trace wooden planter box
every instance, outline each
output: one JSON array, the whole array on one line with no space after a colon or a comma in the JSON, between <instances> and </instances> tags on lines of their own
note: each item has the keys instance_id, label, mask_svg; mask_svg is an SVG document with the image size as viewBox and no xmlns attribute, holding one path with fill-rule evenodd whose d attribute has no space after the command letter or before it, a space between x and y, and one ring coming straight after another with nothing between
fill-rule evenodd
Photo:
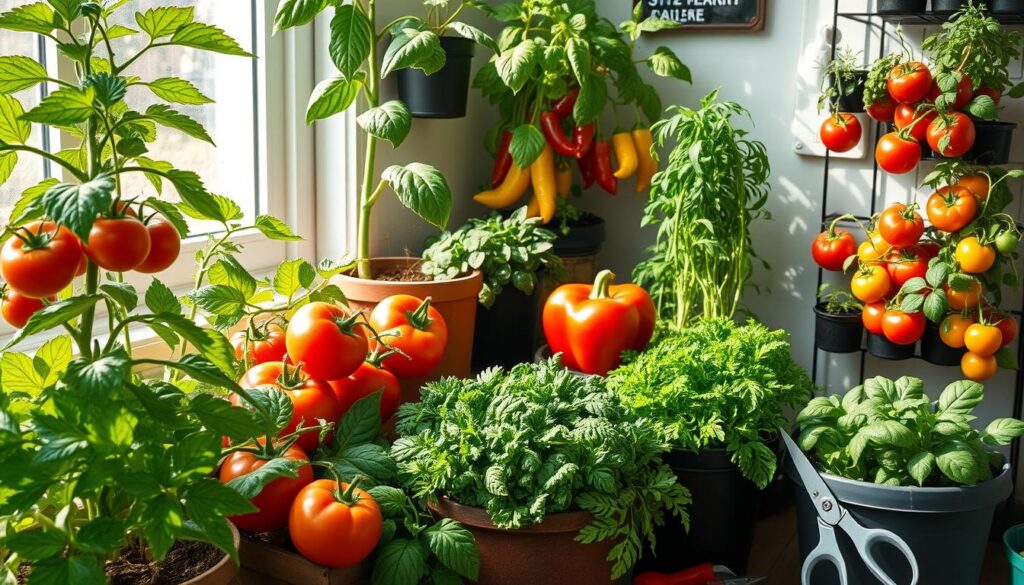
<instances>
[{"instance_id":1,"label":"wooden planter box","mask_svg":"<svg viewBox=\"0 0 1024 585\"><path fill-rule=\"evenodd\" d=\"M312 563L294 551L278 544L242 536L239 550L241 563L241 582L247 585L357 585L369 582L370 567L367 563L345 568L329 568Z\"/></svg>"}]
</instances>

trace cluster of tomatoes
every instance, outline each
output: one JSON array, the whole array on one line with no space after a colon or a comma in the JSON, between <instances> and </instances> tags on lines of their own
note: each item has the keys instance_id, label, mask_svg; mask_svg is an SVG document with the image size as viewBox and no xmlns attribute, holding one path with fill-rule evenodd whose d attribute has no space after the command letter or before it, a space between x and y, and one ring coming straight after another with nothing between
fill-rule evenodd
<instances>
[{"instance_id":1,"label":"cluster of tomatoes","mask_svg":"<svg viewBox=\"0 0 1024 585\"><path fill-rule=\"evenodd\" d=\"M15 229L0 251L0 272L6 282L0 311L7 322L17 328L24 327L31 315L43 308L47 302L55 302L59 294L78 276L85 274L89 260L104 270L115 272L134 271L149 274L161 272L171 266L178 257L181 246L181 236L177 228L157 212L143 221L132 207L126 204L118 204L118 214L96 219L84 242L69 229L52 221L37 221Z\"/></svg>"},{"instance_id":2,"label":"cluster of tomatoes","mask_svg":"<svg viewBox=\"0 0 1024 585\"><path fill-rule=\"evenodd\" d=\"M927 320L922 307L927 296L937 293L935 301L940 304L939 335L949 347L966 349L960 367L968 378L981 381L990 378L998 369L996 352L1013 341L1017 334L1016 320L988 305L980 278L994 266L998 254L1012 254L1020 241L1015 227L1007 228L992 237L987 231L964 230L979 217L988 195L990 178L986 175L969 175L937 190L928 199L926 211L931 228L927 236L924 219L914 205L895 204L887 208L866 227L868 239L858 244L851 232L834 227L841 217L816 238L812 246L812 256L824 270L840 271L857 264L851 283L851 292L863 305L862 319L866 330L899 345L913 345L924 335ZM937 290L929 284L929 268L942 263L943 282ZM913 295L915 302L906 302Z\"/></svg>"},{"instance_id":3,"label":"cluster of tomatoes","mask_svg":"<svg viewBox=\"0 0 1024 585\"><path fill-rule=\"evenodd\" d=\"M999 93L985 86L974 89L970 78L959 73L955 88L946 93L955 94L948 105L937 107L937 98L944 93L928 68L922 62L910 61L896 65L889 73L886 82L887 94L865 107L867 115L877 121L894 125L895 130L884 134L876 144L875 157L880 167L891 174L905 174L916 168L923 155L922 143L926 143L935 154L949 159L964 156L976 142L976 130L973 118L961 111L977 97L986 96L996 103L1001 97ZM859 144L862 134L861 122L852 113L836 112L824 121L820 129L820 136L827 148L836 152L847 152Z\"/></svg>"},{"instance_id":4,"label":"cluster of tomatoes","mask_svg":"<svg viewBox=\"0 0 1024 585\"><path fill-rule=\"evenodd\" d=\"M336 567L356 565L372 551L381 533L381 514L371 495L355 486L328 479L314 480L309 455L333 437L318 425L322 421L334 426L355 402L371 394L381 392L380 413L383 422L391 418L398 408L400 397L399 379L423 376L436 368L443 357L447 341L447 324L430 302L410 295L396 295L380 301L367 318L331 303L313 302L299 308L284 328L275 323L254 325L231 336L237 357L250 366L238 383L243 389L271 389L285 393L291 401L294 417L280 432L281 445L232 452L223 463L218 476L224 483L249 474L280 457L302 462L297 478L280 477L267 484L252 502L259 511L230 518L238 528L259 534L287 528L298 553L321 565ZM235 394L230 400L238 406L241 399Z\"/></svg>"}]
</instances>

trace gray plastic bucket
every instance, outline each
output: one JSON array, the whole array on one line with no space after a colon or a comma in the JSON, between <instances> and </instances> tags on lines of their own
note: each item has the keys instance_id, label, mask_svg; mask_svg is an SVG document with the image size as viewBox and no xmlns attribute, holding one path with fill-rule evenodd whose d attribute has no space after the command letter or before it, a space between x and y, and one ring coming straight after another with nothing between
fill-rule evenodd
<instances>
[{"instance_id":1,"label":"gray plastic bucket","mask_svg":"<svg viewBox=\"0 0 1024 585\"><path fill-rule=\"evenodd\" d=\"M920 585L978 585L995 508L1010 495L1012 488L1010 465L1004 462L1001 472L992 480L972 486L934 488L892 487L846 479L825 473L820 474L841 504L863 527L889 529L905 540L916 556ZM797 486L798 535L802 562L818 543L819 536L816 511L788 457L787 475ZM840 528L836 533L849 575L848 585L880 585L879 581L870 574L850 540ZM910 569L901 553L884 544L876 548L876 560L898 584L910 584ZM809 585L838 585L839 581L834 568L823 562L815 568Z\"/></svg>"}]
</instances>

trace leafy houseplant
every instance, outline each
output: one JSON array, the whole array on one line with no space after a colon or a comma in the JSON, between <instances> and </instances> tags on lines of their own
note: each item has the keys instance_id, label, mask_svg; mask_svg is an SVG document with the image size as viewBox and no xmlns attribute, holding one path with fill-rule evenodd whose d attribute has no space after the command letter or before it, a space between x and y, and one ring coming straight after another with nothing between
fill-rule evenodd
<instances>
[{"instance_id":1,"label":"leafy houseplant","mask_svg":"<svg viewBox=\"0 0 1024 585\"><path fill-rule=\"evenodd\" d=\"M577 377L561 367L557 357L539 364L519 364L510 371L491 368L473 380L443 379L424 388L422 402L400 406L399 436L392 449L402 481L418 494L432 498L441 497L434 509L443 509L451 500L464 507L482 508L504 546L521 546L514 528L528 531L532 525L546 525L570 511L584 511L592 515L577 535L571 534L559 545L568 547L550 556L558 566L547 563L518 563L522 567L501 565L532 583L551 583L552 573L566 575L560 563L571 563L570 571L579 569L578 580L589 582L609 581L608 566L600 561L606 554L613 565L610 578L618 578L636 562L644 539L670 514L686 519L687 491L675 482L670 469L662 463L661 455L668 447L662 434L644 420L630 414L598 377ZM577 548L581 543L611 542L605 547ZM471 528L480 543L484 528ZM481 577L496 569L482 565ZM515 553L503 550L498 555L515 557Z\"/></svg>"},{"instance_id":2,"label":"leafy houseplant","mask_svg":"<svg viewBox=\"0 0 1024 585\"><path fill-rule=\"evenodd\" d=\"M47 179L23 194L4 233L4 276L15 290L15 273L26 273L38 282L63 269L51 255L49 264L21 266L6 252L24 246L28 254L54 254L58 240L75 246L77 255L63 291L44 301L0 355L4 392L0 394L0 540L0 581L15 582L18 571L29 570L29 583L101 583L117 576L120 555L139 553L146 573L180 541L210 542L237 560L233 534L225 516L254 511L250 503L237 491L209 476L219 463L222 436L242 441L277 432L276 419L288 406L266 394L239 388L233 348L219 330L194 323L197 306L230 305L241 293L217 300L205 284L233 279L237 246L229 240L238 230L255 228L272 239L299 239L281 221L265 215L245 226L241 209L230 199L209 193L196 173L145 156L161 125L210 142L204 127L165 102L200 104L210 102L197 88L181 78L145 80L131 75L131 66L142 54L163 46L181 46L239 56L250 56L219 28L195 21L192 8L167 6L134 13L139 30L111 24L125 3L55 2L24 5L0 15L0 28L44 35L57 40L59 53L73 64L78 77L75 82L50 79L43 65L23 56L0 56L0 168L5 181L23 154L42 156L63 169L75 182ZM138 224L138 218L171 223L175 239L188 234L184 216L217 222L222 230L197 257L196 289L187 299L190 309L156 278L142 295L106 265L115 258L100 254L96 233L114 238L113 252L124 252L149 238L145 230L126 239L107 229ZM80 140L80 146L53 155L25 144L33 124L53 126ZM123 175L145 173L158 192L166 181L179 193L180 204L158 198L128 199L120 187ZM150 327L170 346L169 358L137 357L132 351L129 327ZM45 82L59 86L27 113L13 93ZM129 56L112 51L111 37L145 35L149 42ZM31 356L6 350L34 334L57 333ZM144 111L135 110L136 92L152 92L159 99ZM140 379L135 367L164 367L164 379ZM253 410L237 408L214 394L237 393ZM107 336L98 336L95 326L100 305L106 308ZM73 284L74 270L84 260L84 279ZM266 298L256 296L236 301L240 305Z\"/></svg>"},{"instance_id":3,"label":"leafy houseplant","mask_svg":"<svg viewBox=\"0 0 1024 585\"><path fill-rule=\"evenodd\" d=\"M827 107L830 112L859 112L864 110L863 101L863 94L867 75L867 71L858 68L858 58L856 54L847 49L838 53L836 57L825 64L822 68L822 92L819 98L818 105L819 113Z\"/></svg>"},{"instance_id":4,"label":"leafy houseplant","mask_svg":"<svg viewBox=\"0 0 1024 585\"><path fill-rule=\"evenodd\" d=\"M663 319L676 328L687 327L700 318L732 317L737 309L756 256L751 242L749 229L752 221L769 216L763 207L767 199L770 168L764 145L748 138L748 132L732 125L734 116L749 116L745 109L733 102L718 102L716 90L703 99L699 111L672 105L669 109L672 116L654 125L658 146L674 143L666 168L655 176L642 225L659 225L656 243L646 251L648 258L637 265L633 275L635 281L649 291ZM700 148L701 157L691 156L694 148Z\"/></svg>"}]
</instances>

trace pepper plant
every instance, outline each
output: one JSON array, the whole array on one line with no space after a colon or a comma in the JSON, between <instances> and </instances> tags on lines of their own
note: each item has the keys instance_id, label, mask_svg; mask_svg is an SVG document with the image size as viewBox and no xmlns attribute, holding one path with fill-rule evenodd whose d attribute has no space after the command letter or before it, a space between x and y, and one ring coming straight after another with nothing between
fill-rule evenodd
<instances>
[{"instance_id":1,"label":"pepper plant","mask_svg":"<svg viewBox=\"0 0 1024 585\"><path fill-rule=\"evenodd\" d=\"M377 20L377 0L358 0L343 4L297 0L281 0L275 21L277 31L309 23L330 5L334 8L330 24L330 55L337 69L336 73L316 86L310 98L305 120L309 124L347 110L362 96L366 109L357 118L358 125L367 133L360 190L356 267L359 278L373 278L370 261L370 222L373 207L388 186L394 190L402 204L439 229L446 227L451 211L451 190L444 176L433 166L417 162L387 167L378 179L376 175L376 153L381 139L398 148L411 131L412 117L407 105L397 99L381 103L380 92L381 79L398 70L414 67L429 75L438 71L444 66L446 58L438 35L449 29L487 45L494 43L485 33L467 24L454 20L464 4L475 6L475 2L463 2L442 21L438 22L430 16L449 3L430 0L424 3L428 10L427 20L406 15L379 28ZM378 54L378 42L390 37L390 43L382 58Z\"/></svg>"},{"instance_id":2,"label":"pepper plant","mask_svg":"<svg viewBox=\"0 0 1024 585\"><path fill-rule=\"evenodd\" d=\"M105 563L118 557L124 547L138 543L155 562L162 559L178 539L208 541L238 560L226 516L255 510L243 495L210 476L220 460L222 436L243 444L262 436L275 436L290 417L291 405L282 393L244 390L236 384L235 350L217 328L198 325L193 318L201 307L219 315L226 306L253 306L266 299L253 287L225 284L247 281L233 255L240 249L230 237L242 229L257 229L272 240L298 239L282 221L263 215L250 224L233 200L208 192L198 174L146 156L160 126L209 142L207 130L172 104L199 105L210 101L197 87L179 78L141 79L131 69L142 55L171 45L244 57L251 56L218 27L195 21L192 7L165 6L134 13L137 28L110 24L125 10L123 2L52 1L23 5L0 15L1 29L44 35L56 41L60 55L74 66L75 80L51 79L42 64L22 56L0 56L0 181L6 181L21 158L42 157L67 173L69 183L50 178L24 192L2 234L5 241L0 269L11 288L42 281L58 285L39 305L0 355L3 390L0 403L0 582L16 582L15 574L27 568L29 584L105 582ZM197 257L196 290L182 299L155 277L143 292L126 283L101 249L101 239L112 238L115 253L134 248L144 237L147 260L152 223L125 239L119 229L142 227L141 220L169 222L177 239L189 233L184 216L219 223L221 231ZM78 145L53 155L26 144L33 124L56 127L78 140ZM132 353L130 330L147 326L169 344L166 355L141 357ZM123 176L142 173L160 196L168 184L177 191L180 203L121 190ZM48 83L52 91L35 107L25 112L14 93ZM112 38L138 35L147 39L140 50L127 54L113 51ZM31 355L7 350L37 333L50 338ZM140 378L137 368L164 368L163 378ZM158 99L143 111L134 106L146 92ZM234 407L219 395L235 393L248 408ZM57 247L74 250L77 256L56 256ZM95 326L100 317L108 322L104 333ZM79 266L84 267L84 278L72 281Z\"/></svg>"}]
</instances>

